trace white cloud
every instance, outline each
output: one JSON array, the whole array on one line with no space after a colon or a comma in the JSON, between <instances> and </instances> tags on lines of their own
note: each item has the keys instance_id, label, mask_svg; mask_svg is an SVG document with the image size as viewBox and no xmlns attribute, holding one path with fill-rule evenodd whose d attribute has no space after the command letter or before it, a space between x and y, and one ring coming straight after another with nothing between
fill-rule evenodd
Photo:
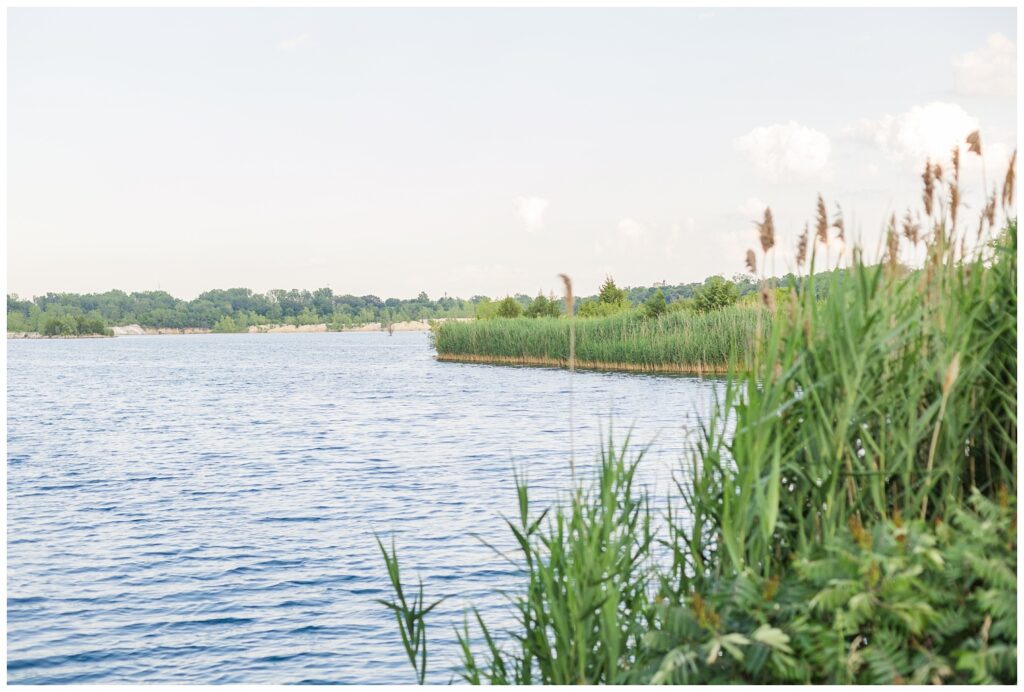
<instances>
[{"instance_id":1,"label":"white cloud","mask_svg":"<svg viewBox=\"0 0 1024 692\"><path fill-rule=\"evenodd\" d=\"M299 35L282 40L278 45L278 49L286 51L291 51L316 45L311 35L307 33L304 33Z\"/></svg>"},{"instance_id":2,"label":"white cloud","mask_svg":"<svg viewBox=\"0 0 1024 692\"><path fill-rule=\"evenodd\" d=\"M934 102L921 106L915 106L908 111L898 115L886 115L876 120L866 120L849 132L874 142L892 161L908 161L916 166L927 157L943 160L947 159L953 147L960 143L962 150L966 136L979 126L978 119L970 115L957 103Z\"/></svg>"},{"instance_id":3,"label":"white cloud","mask_svg":"<svg viewBox=\"0 0 1024 692\"><path fill-rule=\"evenodd\" d=\"M765 210L768 205L760 199L755 197L751 197L738 207L737 211L745 217L756 220L760 220Z\"/></svg>"},{"instance_id":4,"label":"white cloud","mask_svg":"<svg viewBox=\"0 0 1024 692\"><path fill-rule=\"evenodd\" d=\"M827 173L831 145L828 137L823 133L790 120L789 123L758 127L734 140L734 148L747 156L757 171L771 181L807 180L824 177Z\"/></svg>"},{"instance_id":5,"label":"white cloud","mask_svg":"<svg viewBox=\"0 0 1024 692\"><path fill-rule=\"evenodd\" d=\"M1014 98L1016 91L1016 48L1014 43L1002 33L996 33L989 36L985 45L977 50L964 53L954 58L953 67L955 88L958 93L969 96L985 96Z\"/></svg>"},{"instance_id":6,"label":"white cloud","mask_svg":"<svg viewBox=\"0 0 1024 692\"><path fill-rule=\"evenodd\" d=\"M637 242L647 233L647 229L644 225L632 218L622 218L618 224L618 229L621 236L626 239L633 242Z\"/></svg>"},{"instance_id":7,"label":"white cloud","mask_svg":"<svg viewBox=\"0 0 1024 692\"><path fill-rule=\"evenodd\" d=\"M543 217L549 205L549 201L541 197L533 196L528 197L521 197L516 200L516 206L517 212L523 221L527 232L532 233L537 233L544 228Z\"/></svg>"}]
</instances>

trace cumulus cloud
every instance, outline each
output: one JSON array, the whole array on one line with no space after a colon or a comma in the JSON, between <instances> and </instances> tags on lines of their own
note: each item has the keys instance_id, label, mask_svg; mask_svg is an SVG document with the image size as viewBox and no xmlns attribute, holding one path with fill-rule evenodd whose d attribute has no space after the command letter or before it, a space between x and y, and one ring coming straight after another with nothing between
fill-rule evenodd
<instances>
[{"instance_id":1,"label":"cumulus cloud","mask_svg":"<svg viewBox=\"0 0 1024 692\"><path fill-rule=\"evenodd\" d=\"M278 50L293 51L302 48L313 46L315 44L311 35L307 33L305 33L282 40L278 45Z\"/></svg>"},{"instance_id":2,"label":"cumulus cloud","mask_svg":"<svg viewBox=\"0 0 1024 692\"><path fill-rule=\"evenodd\" d=\"M787 123L758 127L734 140L734 148L746 156L760 174L772 181L790 181L823 178L827 173L831 144L829 138L823 133L793 121Z\"/></svg>"},{"instance_id":3,"label":"cumulus cloud","mask_svg":"<svg viewBox=\"0 0 1024 692\"><path fill-rule=\"evenodd\" d=\"M908 161L915 165L927 158L947 159L951 150L957 144L963 145L965 137L979 126L978 120L969 114L958 104L942 102L932 102L922 106L915 106L908 111L898 115L886 115L879 119L862 121L860 125L851 129L851 133L871 141L893 161Z\"/></svg>"},{"instance_id":4,"label":"cumulus cloud","mask_svg":"<svg viewBox=\"0 0 1024 692\"><path fill-rule=\"evenodd\" d=\"M527 232L532 233L537 233L542 230L544 225L543 218L546 211L549 206L549 201L541 197L533 196L528 197L521 197L516 200L516 211L523 221Z\"/></svg>"},{"instance_id":5,"label":"cumulus cloud","mask_svg":"<svg viewBox=\"0 0 1024 692\"><path fill-rule=\"evenodd\" d=\"M647 228L641 223L631 218L622 218L618 224L618 229L621 236L629 241L636 242L640 240L647 232Z\"/></svg>"},{"instance_id":6,"label":"cumulus cloud","mask_svg":"<svg viewBox=\"0 0 1024 692\"><path fill-rule=\"evenodd\" d=\"M989 36L985 45L977 50L964 53L954 58L953 67L955 88L958 93L969 96L998 97L1014 98L1016 91L1016 48L1014 43L1002 33L996 33Z\"/></svg>"}]
</instances>

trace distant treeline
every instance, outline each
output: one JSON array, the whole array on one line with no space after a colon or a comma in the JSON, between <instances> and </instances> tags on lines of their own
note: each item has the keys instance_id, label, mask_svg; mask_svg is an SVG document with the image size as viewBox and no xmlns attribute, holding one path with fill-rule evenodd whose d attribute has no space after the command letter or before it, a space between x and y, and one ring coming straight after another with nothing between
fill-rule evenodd
<instances>
[{"instance_id":1,"label":"distant treeline","mask_svg":"<svg viewBox=\"0 0 1024 692\"><path fill-rule=\"evenodd\" d=\"M196 328L223 331L243 331L252 325L275 324L305 325L326 323L337 328L367 323L472 316L479 298L470 301L445 297L431 301L424 292L414 299L381 299L376 296L335 295L329 287L315 290L273 290L263 294L244 288L206 291L191 301L176 298L164 291L125 292L118 290L91 294L50 293L28 300L13 294L7 296L8 331L41 331L50 316L82 315L103 320L106 325L137 325L156 328Z\"/></svg>"},{"instance_id":2,"label":"distant treeline","mask_svg":"<svg viewBox=\"0 0 1024 692\"><path fill-rule=\"evenodd\" d=\"M79 333L97 333L113 325L135 324L155 328L196 328L220 331L243 331L253 325L278 324L326 324L333 329L376 322L384 323L438 318L486 316L497 302L480 295L467 299L447 297L432 299L422 292L413 299L381 298L374 295L340 295L325 287L313 291L276 289L261 294L246 288L206 291L193 300L176 298L165 291L128 292L113 290L102 293L48 293L28 300L11 293L7 297L7 331L44 333L48 330L66 333L73 321L78 329L93 330ZM707 285L721 277L710 277L703 282L622 289L631 306L641 306L660 290L668 304L691 300ZM752 276L736 275L731 281L740 297L755 292L758 286ZM537 299L525 294L510 296L525 312ZM578 310L587 302L598 302L599 296L580 296L575 301ZM548 311L564 312L560 299ZM787 276L778 280L780 285L787 285L796 277Z\"/></svg>"}]
</instances>

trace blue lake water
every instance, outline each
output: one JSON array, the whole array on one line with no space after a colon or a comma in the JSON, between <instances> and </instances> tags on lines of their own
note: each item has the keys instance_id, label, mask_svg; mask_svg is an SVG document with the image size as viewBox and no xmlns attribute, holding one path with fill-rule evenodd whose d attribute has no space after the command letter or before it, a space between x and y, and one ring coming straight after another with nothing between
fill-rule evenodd
<instances>
[{"instance_id":1,"label":"blue lake water","mask_svg":"<svg viewBox=\"0 0 1024 692\"><path fill-rule=\"evenodd\" d=\"M353 333L123 337L114 339L8 341L8 604L8 683L410 683L414 680L391 615L373 599L391 596L374 535L395 539L407 579L422 576L428 598L449 597L430 619L431 682L448 683L458 658L453 629L471 603L496 625L509 620L501 590L517 588L516 572L479 539L510 550L513 544L502 517L516 513L512 466L525 470L540 501L551 502L568 487L570 374L562 370L437 363L424 333ZM572 381L576 459L582 474L593 461L610 420L618 442L631 426L635 443L651 443L638 475L662 497L693 443L696 416L706 416L722 383L715 379L576 372Z\"/></svg>"}]
</instances>

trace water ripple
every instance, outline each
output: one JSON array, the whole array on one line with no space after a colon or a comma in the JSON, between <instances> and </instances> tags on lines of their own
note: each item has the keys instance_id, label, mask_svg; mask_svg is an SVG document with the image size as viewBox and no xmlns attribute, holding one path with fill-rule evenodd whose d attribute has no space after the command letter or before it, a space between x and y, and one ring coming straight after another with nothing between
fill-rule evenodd
<instances>
[{"instance_id":1,"label":"water ripple","mask_svg":"<svg viewBox=\"0 0 1024 692\"><path fill-rule=\"evenodd\" d=\"M511 622L504 593L517 587L521 573L482 542L511 555L515 548L502 517L517 515L512 468L526 472L538 502L552 502L568 484L568 375L565 371L436 363L423 334L291 334L121 338L108 340L8 341L8 683L408 683L413 680L391 614L373 600L390 595L375 536L396 540L407 578L422 577L429 598L448 597L431 619L431 682L448 683L459 654L453 631L471 602L497 627ZM721 384L717 380L579 372L573 381L578 472L589 472L612 413L617 440L633 425L633 440L652 444L638 479L663 494L689 443L684 429L709 408Z\"/></svg>"}]
</instances>

